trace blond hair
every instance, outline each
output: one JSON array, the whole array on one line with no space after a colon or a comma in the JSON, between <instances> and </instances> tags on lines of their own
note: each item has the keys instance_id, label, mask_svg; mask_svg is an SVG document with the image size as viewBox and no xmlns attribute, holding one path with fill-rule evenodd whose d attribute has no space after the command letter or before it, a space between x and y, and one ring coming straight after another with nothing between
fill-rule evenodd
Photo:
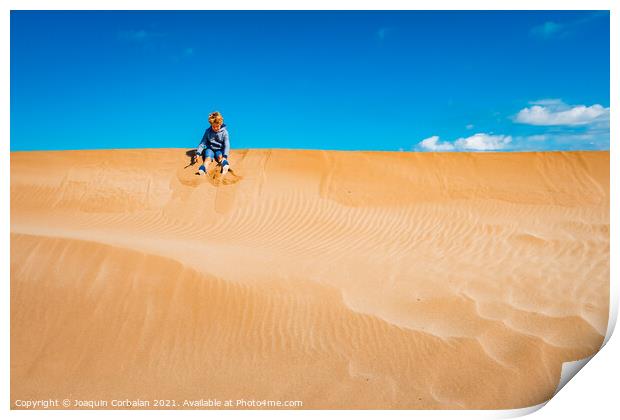
<instances>
[{"instance_id":1,"label":"blond hair","mask_svg":"<svg viewBox=\"0 0 620 420\"><path fill-rule=\"evenodd\" d=\"M210 114L208 120L210 124L216 123L218 124L222 124L224 120L223 117L220 112L216 111Z\"/></svg>"}]
</instances>

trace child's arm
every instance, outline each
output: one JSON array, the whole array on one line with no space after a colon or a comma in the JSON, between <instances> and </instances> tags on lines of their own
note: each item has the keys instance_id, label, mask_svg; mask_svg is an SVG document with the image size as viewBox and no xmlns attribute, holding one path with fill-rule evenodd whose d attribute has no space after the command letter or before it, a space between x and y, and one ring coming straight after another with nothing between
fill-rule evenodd
<instances>
[{"instance_id":1,"label":"child's arm","mask_svg":"<svg viewBox=\"0 0 620 420\"><path fill-rule=\"evenodd\" d=\"M207 128L197 148L196 154L198 155L202 154L203 151L206 147L206 142L208 137L207 135L209 128Z\"/></svg>"},{"instance_id":2,"label":"child's arm","mask_svg":"<svg viewBox=\"0 0 620 420\"><path fill-rule=\"evenodd\" d=\"M227 159L230 151L230 144L228 132L226 130L226 133L224 135L224 146L223 157Z\"/></svg>"}]
</instances>

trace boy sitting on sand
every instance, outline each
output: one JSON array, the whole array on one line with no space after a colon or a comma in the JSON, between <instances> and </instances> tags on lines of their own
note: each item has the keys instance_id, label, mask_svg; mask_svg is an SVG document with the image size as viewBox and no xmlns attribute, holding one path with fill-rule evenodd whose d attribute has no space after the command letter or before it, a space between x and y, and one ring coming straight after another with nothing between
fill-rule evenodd
<instances>
[{"instance_id":1,"label":"boy sitting on sand","mask_svg":"<svg viewBox=\"0 0 620 420\"><path fill-rule=\"evenodd\" d=\"M229 136L221 114L217 111L211 113L208 119L211 126L207 128L200 143L197 148L196 155L202 157L202 164L199 168L197 175L204 175L207 171L204 163L207 158L209 159L208 165L212 162L214 158L221 167L221 175L227 174L229 168L229 164L227 160L230 148Z\"/></svg>"}]
</instances>

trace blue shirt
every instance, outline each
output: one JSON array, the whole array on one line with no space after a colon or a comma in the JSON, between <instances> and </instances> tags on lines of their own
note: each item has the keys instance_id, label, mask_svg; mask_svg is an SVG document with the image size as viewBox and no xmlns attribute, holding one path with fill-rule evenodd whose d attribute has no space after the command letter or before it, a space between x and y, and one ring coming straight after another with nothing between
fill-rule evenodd
<instances>
[{"instance_id":1,"label":"blue shirt","mask_svg":"<svg viewBox=\"0 0 620 420\"><path fill-rule=\"evenodd\" d=\"M201 154L207 147L214 151L222 151L225 158L227 158L230 150L230 145L228 132L225 124L223 124L220 129L216 132L210 127L206 129L201 141L197 148L197 154Z\"/></svg>"}]
</instances>

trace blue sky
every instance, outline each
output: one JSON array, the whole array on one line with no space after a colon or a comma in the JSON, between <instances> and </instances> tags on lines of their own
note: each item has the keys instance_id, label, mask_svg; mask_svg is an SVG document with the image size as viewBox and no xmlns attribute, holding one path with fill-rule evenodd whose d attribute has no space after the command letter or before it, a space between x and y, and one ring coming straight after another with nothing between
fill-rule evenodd
<instances>
[{"instance_id":1,"label":"blue sky","mask_svg":"<svg viewBox=\"0 0 620 420\"><path fill-rule=\"evenodd\" d=\"M299 148L312 149L432 151L609 150L609 12L603 11L187 11L11 11L11 150L195 147L208 124L207 116L213 109L223 113L233 148Z\"/></svg>"}]
</instances>

